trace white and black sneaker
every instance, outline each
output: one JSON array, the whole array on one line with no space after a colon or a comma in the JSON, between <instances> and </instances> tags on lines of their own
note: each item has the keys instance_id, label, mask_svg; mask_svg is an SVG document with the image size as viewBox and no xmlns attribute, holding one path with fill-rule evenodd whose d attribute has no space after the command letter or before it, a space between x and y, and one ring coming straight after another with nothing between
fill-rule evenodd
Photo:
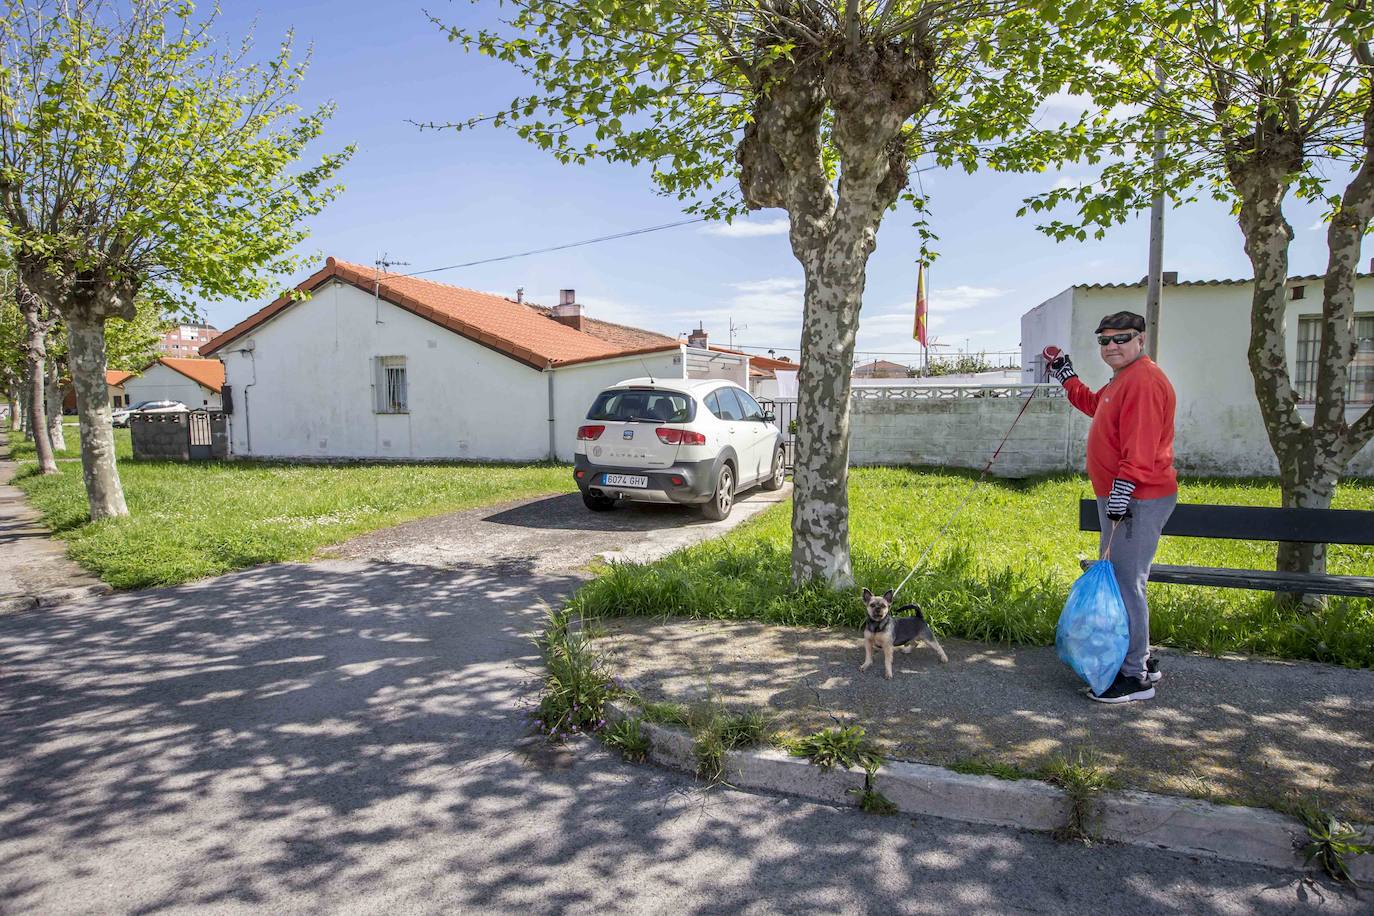
<instances>
[{"instance_id":1,"label":"white and black sneaker","mask_svg":"<svg viewBox=\"0 0 1374 916\"><path fill-rule=\"evenodd\" d=\"M1105 703L1123 703L1135 701L1152 699L1155 695L1155 686L1144 678L1127 677L1119 673L1112 684L1100 695L1089 694L1090 698L1095 701Z\"/></svg>"},{"instance_id":2,"label":"white and black sneaker","mask_svg":"<svg viewBox=\"0 0 1374 916\"><path fill-rule=\"evenodd\" d=\"M1160 664L1157 658L1153 656L1148 656L1146 662L1146 679L1152 684L1156 684L1160 682L1163 676Z\"/></svg>"}]
</instances>

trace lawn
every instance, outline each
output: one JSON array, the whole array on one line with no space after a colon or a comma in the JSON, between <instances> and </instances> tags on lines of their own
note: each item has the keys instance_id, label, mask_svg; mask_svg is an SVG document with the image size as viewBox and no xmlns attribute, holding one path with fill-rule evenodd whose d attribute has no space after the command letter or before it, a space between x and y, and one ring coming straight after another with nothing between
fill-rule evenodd
<instances>
[{"instance_id":1,"label":"lawn","mask_svg":"<svg viewBox=\"0 0 1374 916\"><path fill-rule=\"evenodd\" d=\"M60 459L67 458L80 459L80 444L79 429L74 418L66 418L64 433L66 449L58 451L54 457ZM36 461L36 450L33 442L20 433L11 431L9 440L12 459L16 461ZM132 448L130 432L127 428L115 428L114 432L117 460L132 459Z\"/></svg>"},{"instance_id":2,"label":"lawn","mask_svg":"<svg viewBox=\"0 0 1374 916\"><path fill-rule=\"evenodd\" d=\"M23 465L15 482L44 516L46 523L67 542L69 555L117 588L174 584L265 563L308 559L320 547L341 542L352 536L416 518L549 493L574 491L570 467L550 464L510 465L460 463L308 465L248 462L203 462L185 463L120 460L119 470L131 516L90 524L79 462L62 462L59 475L40 477L34 464Z\"/></svg>"},{"instance_id":3,"label":"lawn","mask_svg":"<svg viewBox=\"0 0 1374 916\"><path fill-rule=\"evenodd\" d=\"M990 480L971 500L898 599L920 604L940 635L1011 644L1053 644L1055 623L1082 558L1096 558L1097 534L1078 531L1078 499L1092 494L1085 478L1074 474L1023 481ZM863 613L856 589L842 594L814 587L796 591L789 586L790 503L772 509L723 538L680 551L652 565L616 564L573 598L575 609L593 615L677 615L730 619L757 619L791 625L860 626ZM1231 652L1328 661L1359 667L1374 667L1374 600L1334 598L1325 612L1312 617L1278 610L1269 593L1151 584L1152 638L1157 643L1215 654ZM856 582L878 590L896 586L975 484L976 473L900 468L857 468L851 473L851 539ZM1165 537L1157 562L1273 569L1273 543ZM1179 501L1197 503L1279 505L1278 484L1267 480L1184 479ZM1374 575L1374 547L1332 547L1327 567L1334 573ZM1334 504L1338 508L1374 509L1374 482L1343 483Z\"/></svg>"}]
</instances>

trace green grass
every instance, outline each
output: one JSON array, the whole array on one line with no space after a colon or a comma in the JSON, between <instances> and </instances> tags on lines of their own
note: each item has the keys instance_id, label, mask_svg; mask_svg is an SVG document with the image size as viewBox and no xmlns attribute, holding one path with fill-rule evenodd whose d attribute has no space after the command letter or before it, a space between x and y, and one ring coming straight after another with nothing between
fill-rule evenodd
<instances>
[{"instance_id":1,"label":"green grass","mask_svg":"<svg viewBox=\"0 0 1374 916\"><path fill-rule=\"evenodd\" d=\"M366 532L421 517L547 493L569 492L575 489L568 467L559 465L425 464L300 465L250 462L152 462L120 460L119 470L131 516L90 524L80 464L61 462L58 475L37 476L35 464L22 466L15 482L58 535L67 541L69 555L113 586L126 588L174 584L265 563L307 559L320 548Z\"/></svg>"},{"instance_id":2,"label":"green grass","mask_svg":"<svg viewBox=\"0 0 1374 916\"><path fill-rule=\"evenodd\" d=\"M35 444L22 433L8 430L11 458L18 462L37 460ZM80 459L80 445L79 428L73 420L69 418L64 424L65 449L57 451L55 458L60 458ZM117 460L132 459L132 448L130 432L127 428L115 428L114 433Z\"/></svg>"},{"instance_id":3,"label":"green grass","mask_svg":"<svg viewBox=\"0 0 1374 916\"><path fill-rule=\"evenodd\" d=\"M1097 557L1097 534L1078 531L1078 500L1091 492L1084 476L1060 475L1025 481L990 480L971 500L898 599L922 605L938 634L993 643L1037 645L1053 644L1055 624L1071 583L1080 574L1079 559ZM769 510L723 538L686 549L650 565L616 564L574 596L574 606L586 615L671 615L726 619L758 619L783 625L860 626L864 615L857 589L841 593L814 586L796 590L790 586L790 503ZM1335 662L1355 667L1374 667L1374 600L1333 598L1325 612L1311 617L1278 608L1269 593L1184 586L1150 586L1153 642L1215 654L1233 652ZM859 468L852 470L850 532L856 583L879 590L897 585L976 482L976 473L907 468ZM1274 543L1165 537L1156 560L1162 563L1273 569ZM1183 480L1181 502L1277 506L1280 492L1274 480ZM1334 574L1374 575L1374 547L1331 547L1327 568ZM1374 509L1374 482L1343 482L1333 505L1338 508Z\"/></svg>"}]
</instances>

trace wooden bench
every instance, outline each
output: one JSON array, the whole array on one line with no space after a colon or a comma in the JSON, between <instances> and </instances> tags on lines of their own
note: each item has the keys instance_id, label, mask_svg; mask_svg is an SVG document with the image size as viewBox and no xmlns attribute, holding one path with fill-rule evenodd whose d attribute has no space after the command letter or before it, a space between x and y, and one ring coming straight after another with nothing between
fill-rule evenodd
<instances>
[{"instance_id":1,"label":"wooden bench","mask_svg":"<svg viewBox=\"0 0 1374 916\"><path fill-rule=\"evenodd\" d=\"M1374 545L1374 511L1179 504L1162 531L1164 535L1173 536L1329 544ZM1149 580L1154 582L1286 592L1374 598L1374 577L1152 564ZM1080 503L1080 531L1101 531L1096 500L1084 499ZM1088 566L1093 561L1085 560L1081 565Z\"/></svg>"}]
</instances>

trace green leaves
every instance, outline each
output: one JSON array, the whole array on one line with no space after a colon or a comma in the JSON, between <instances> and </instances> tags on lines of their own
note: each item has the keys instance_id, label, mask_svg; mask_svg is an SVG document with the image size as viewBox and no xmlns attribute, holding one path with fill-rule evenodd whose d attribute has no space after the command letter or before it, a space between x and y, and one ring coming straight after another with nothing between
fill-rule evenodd
<instances>
[{"instance_id":1,"label":"green leaves","mask_svg":"<svg viewBox=\"0 0 1374 916\"><path fill-rule=\"evenodd\" d=\"M42 255L54 277L90 271L111 283L158 284L163 305L186 310L193 298L254 297L266 292L270 275L295 271L299 260L290 253L305 237L304 220L318 212L342 190L332 180L354 150L324 153L313 166L300 167L333 111L330 105L305 114L291 101L304 76L306 63L294 59L291 35L266 62L247 61L245 44L225 44L213 34L215 14L196 20L191 4L166 0L133 0L126 12L89 0L77 0L49 19L11 14L0 23L3 58L20 64L0 71L0 95L14 103L0 108L0 159L17 192L3 198L4 233L10 242Z\"/></svg>"}]
</instances>

